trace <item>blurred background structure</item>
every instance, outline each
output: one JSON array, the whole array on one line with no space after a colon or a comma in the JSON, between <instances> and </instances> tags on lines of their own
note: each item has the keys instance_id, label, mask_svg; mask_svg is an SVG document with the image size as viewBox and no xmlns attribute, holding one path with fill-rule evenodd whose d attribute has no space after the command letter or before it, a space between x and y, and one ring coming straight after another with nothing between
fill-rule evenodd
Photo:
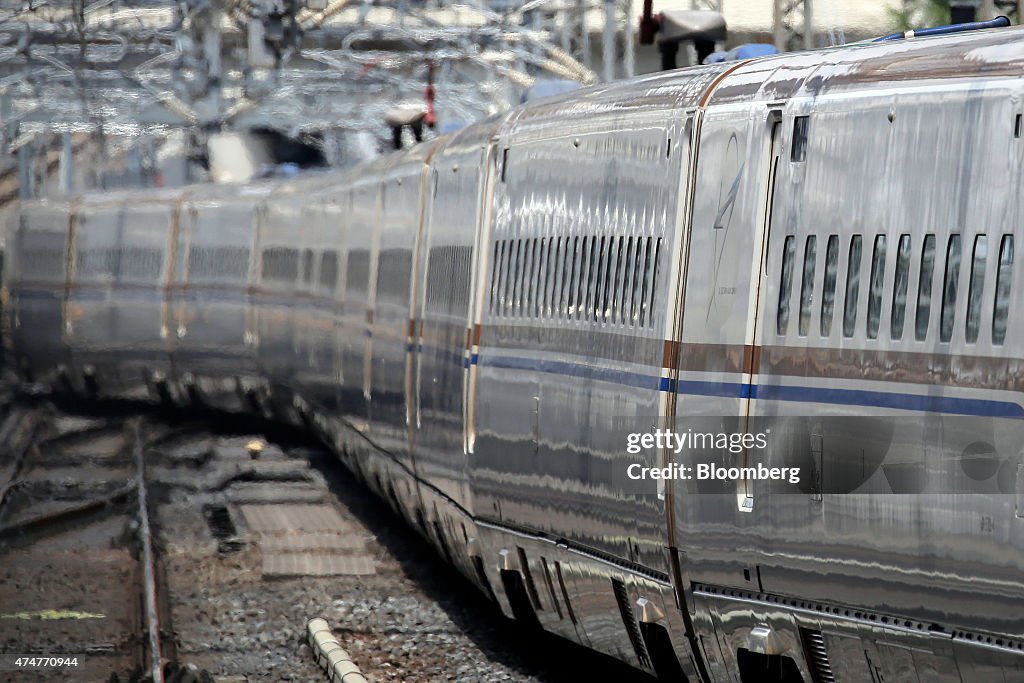
<instances>
[{"instance_id":1,"label":"blurred background structure","mask_svg":"<svg viewBox=\"0 0 1024 683\"><path fill-rule=\"evenodd\" d=\"M893 0L871 3L849 0L378 0L0 0L0 205L14 199L96 189L234 181L310 167L352 165L400 145L451 130L505 110L530 98L697 61L710 52L745 43L772 43L781 51L813 48L864 39L898 29L1016 13L1018 0Z\"/></svg>"}]
</instances>

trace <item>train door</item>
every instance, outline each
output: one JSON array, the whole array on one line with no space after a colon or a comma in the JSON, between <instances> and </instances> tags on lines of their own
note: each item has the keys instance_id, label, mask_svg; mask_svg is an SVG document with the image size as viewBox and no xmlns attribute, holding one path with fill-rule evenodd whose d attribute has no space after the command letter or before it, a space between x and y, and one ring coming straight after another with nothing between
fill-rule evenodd
<instances>
[{"instance_id":1,"label":"train door","mask_svg":"<svg viewBox=\"0 0 1024 683\"><path fill-rule=\"evenodd\" d=\"M476 438L476 409L478 378L478 361L481 326L489 289L489 271L492 266L491 239L495 184L496 179L502 176L507 158L507 149L503 148L500 140L496 135L488 144L483 170L479 228L476 230L472 271L474 280L471 285L470 318L466 331L464 368L465 397L463 406L464 450L471 456L475 452Z\"/></svg>"},{"instance_id":2,"label":"train door","mask_svg":"<svg viewBox=\"0 0 1024 683\"><path fill-rule=\"evenodd\" d=\"M411 380L414 399L411 406L410 423L418 474L465 510L470 510L468 459L464 444L465 366L467 327L469 322L474 252L478 237L484 176L485 140L457 140L432 161L427 181L423 224L417 268L416 306L413 316L415 360Z\"/></svg>"},{"instance_id":3,"label":"train door","mask_svg":"<svg viewBox=\"0 0 1024 683\"><path fill-rule=\"evenodd\" d=\"M691 161L691 210L689 242L686 248L680 312L673 340L677 345L674 405L669 410L676 432L742 433L747 427L751 396L751 378L756 362L754 347L758 295L770 221L775 171L780 157L781 108L741 103L697 112L692 119L695 160ZM676 576L677 588L686 588L704 576L703 557L738 556L757 550L756 524L749 513L753 504L749 482L695 480L673 481L668 513L670 546L685 550L675 567L687 578ZM695 627L692 645L717 681L729 678L720 648L702 627ZM679 463L695 468L710 458L701 448L675 455ZM731 467L744 465L746 453L724 454L725 461L711 463ZM723 524L732 530L721 539L709 530ZM757 572L747 572L747 581L758 581ZM687 599L683 609L692 609L692 600ZM712 527L701 526L706 519Z\"/></svg>"}]
</instances>

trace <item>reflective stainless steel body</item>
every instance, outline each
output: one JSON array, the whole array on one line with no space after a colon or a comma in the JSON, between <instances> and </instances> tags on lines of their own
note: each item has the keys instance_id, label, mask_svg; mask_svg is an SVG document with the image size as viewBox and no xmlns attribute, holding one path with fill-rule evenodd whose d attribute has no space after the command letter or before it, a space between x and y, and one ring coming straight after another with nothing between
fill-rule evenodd
<instances>
[{"instance_id":1,"label":"reflective stainless steel body","mask_svg":"<svg viewBox=\"0 0 1024 683\"><path fill-rule=\"evenodd\" d=\"M510 615L676 681L1024 681L1024 462L1024 279L1012 250L1020 232L1024 43L1017 29L829 50L672 72L581 91L534 104L348 172L253 186L91 197L23 205L5 234L5 344L10 366L24 380L98 397L126 396L253 411L308 427L333 444L342 459ZM799 465L803 481L630 482L626 467L689 463L670 449L628 454L622 424L648 430L699 418L724 429L771 430L774 445L762 458L748 447L720 465Z\"/></svg>"}]
</instances>

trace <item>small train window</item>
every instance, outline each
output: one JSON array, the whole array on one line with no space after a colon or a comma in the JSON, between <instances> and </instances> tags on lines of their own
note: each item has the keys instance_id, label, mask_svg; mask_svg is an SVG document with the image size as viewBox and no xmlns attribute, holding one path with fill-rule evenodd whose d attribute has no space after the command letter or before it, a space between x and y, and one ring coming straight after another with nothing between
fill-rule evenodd
<instances>
[{"instance_id":1,"label":"small train window","mask_svg":"<svg viewBox=\"0 0 1024 683\"><path fill-rule=\"evenodd\" d=\"M582 261L582 254L586 247L586 238L582 239L576 235L572 242L572 250L569 255L570 261L570 276L567 282L568 287L567 308L567 316L571 319L575 317L579 304L579 280L581 279Z\"/></svg>"},{"instance_id":2,"label":"small train window","mask_svg":"<svg viewBox=\"0 0 1024 683\"><path fill-rule=\"evenodd\" d=\"M616 258L615 291L615 303L613 315L613 321L621 324L625 322L623 313L626 290L626 269L625 252L627 239L621 235L617 241Z\"/></svg>"},{"instance_id":3,"label":"small train window","mask_svg":"<svg viewBox=\"0 0 1024 683\"><path fill-rule=\"evenodd\" d=\"M331 250L322 253L321 258L319 278L319 283L321 288L333 292L337 284L338 278L338 255L336 251Z\"/></svg>"},{"instance_id":4,"label":"small train window","mask_svg":"<svg viewBox=\"0 0 1024 683\"><path fill-rule=\"evenodd\" d=\"M640 293L641 281L643 270L643 237L637 237L634 259L634 267L631 291L632 295L631 314L632 325L636 325L639 319L641 304Z\"/></svg>"},{"instance_id":5,"label":"small train window","mask_svg":"<svg viewBox=\"0 0 1024 683\"><path fill-rule=\"evenodd\" d=\"M807 149L809 124L809 116L799 116L794 118L793 135L791 154L791 161L796 162L805 162Z\"/></svg>"},{"instance_id":6,"label":"small train window","mask_svg":"<svg viewBox=\"0 0 1024 683\"><path fill-rule=\"evenodd\" d=\"M261 276L263 280L268 280L286 282L295 282L299 272L299 253L296 249L275 247L267 249L262 253L261 262Z\"/></svg>"},{"instance_id":7,"label":"small train window","mask_svg":"<svg viewBox=\"0 0 1024 683\"><path fill-rule=\"evenodd\" d=\"M811 317L811 308L813 297L814 280L816 267L816 245L817 239L815 235L809 235L806 240L803 264L800 299L800 306L798 328L799 335L803 337L808 334Z\"/></svg>"},{"instance_id":8,"label":"small train window","mask_svg":"<svg viewBox=\"0 0 1024 683\"><path fill-rule=\"evenodd\" d=\"M658 237L655 241L654 258L654 262L650 288L650 297L648 302L649 310L647 318L647 327L653 327L654 319L654 302L659 274L660 262L660 256L663 238Z\"/></svg>"},{"instance_id":9,"label":"small train window","mask_svg":"<svg viewBox=\"0 0 1024 683\"><path fill-rule=\"evenodd\" d=\"M820 334L824 337L830 337L833 320L837 280L838 256L838 236L833 234L829 236L826 247L826 254L822 298L820 322Z\"/></svg>"},{"instance_id":10,"label":"small train window","mask_svg":"<svg viewBox=\"0 0 1024 683\"><path fill-rule=\"evenodd\" d=\"M940 314L940 341L946 342L951 341L954 324L961 256L961 238L959 234L950 235L948 244L945 268L942 301L942 306Z\"/></svg>"},{"instance_id":11,"label":"small train window","mask_svg":"<svg viewBox=\"0 0 1024 683\"><path fill-rule=\"evenodd\" d=\"M871 272L870 277L867 316L867 339L877 339L881 314L882 294L886 256L887 235L877 235L874 243Z\"/></svg>"},{"instance_id":12,"label":"small train window","mask_svg":"<svg viewBox=\"0 0 1024 683\"><path fill-rule=\"evenodd\" d=\"M646 326L647 322L648 306L647 302L653 257L652 252L651 238L648 237L643 240L644 244L644 266L643 275L641 283L641 291L639 321L639 326Z\"/></svg>"},{"instance_id":13,"label":"small train window","mask_svg":"<svg viewBox=\"0 0 1024 683\"><path fill-rule=\"evenodd\" d=\"M924 240L920 268L915 323L915 339L923 342L926 338L929 325L933 274L935 258L935 248L936 242L934 234L927 234Z\"/></svg>"},{"instance_id":14,"label":"small train window","mask_svg":"<svg viewBox=\"0 0 1024 683\"><path fill-rule=\"evenodd\" d=\"M965 326L965 338L968 343L976 343L979 335L981 314L981 302L984 286L987 257L987 237L983 235L977 235L974 244L968 292L966 325Z\"/></svg>"},{"instance_id":15,"label":"small train window","mask_svg":"<svg viewBox=\"0 0 1024 683\"><path fill-rule=\"evenodd\" d=\"M601 322L603 315L607 278L607 271L606 264L608 259L607 238L603 236L599 238L598 256L595 264L597 268L596 278L590 279L593 287L592 298L591 317L593 321Z\"/></svg>"},{"instance_id":16,"label":"small train window","mask_svg":"<svg viewBox=\"0 0 1024 683\"><path fill-rule=\"evenodd\" d=\"M849 250L845 298L844 302L843 335L847 337L852 337L854 332L857 314L860 286L860 274L862 254L862 235L852 235Z\"/></svg>"},{"instance_id":17,"label":"small train window","mask_svg":"<svg viewBox=\"0 0 1024 683\"><path fill-rule=\"evenodd\" d=\"M622 309L621 314L623 323L628 325L632 323L631 313L631 309L635 286L630 285L635 282L635 262L634 253L635 245L633 236L630 236L626 241L625 261L624 268Z\"/></svg>"},{"instance_id":18,"label":"small train window","mask_svg":"<svg viewBox=\"0 0 1024 683\"><path fill-rule=\"evenodd\" d=\"M905 323L911 252L911 238L909 234L901 234L897 248L897 258L894 279L892 307L890 325L890 335L893 340L898 340L902 338Z\"/></svg>"},{"instance_id":19,"label":"small train window","mask_svg":"<svg viewBox=\"0 0 1024 683\"><path fill-rule=\"evenodd\" d=\"M777 334L784 335L788 326L789 318L793 271L793 261L795 254L795 236L789 235L784 240L779 290L779 298L777 314Z\"/></svg>"},{"instance_id":20,"label":"small train window","mask_svg":"<svg viewBox=\"0 0 1024 683\"><path fill-rule=\"evenodd\" d=\"M312 283L313 277L314 254L311 249L305 249L303 255L303 281L306 285Z\"/></svg>"},{"instance_id":21,"label":"small train window","mask_svg":"<svg viewBox=\"0 0 1024 683\"><path fill-rule=\"evenodd\" d=\"M998 266L996 277L996 286L992 328L992 338L994 344L1003 344L1006 336L1012 278L1012 269L1014 258L1014 235L1004 235L1001 241Z\"/></svg>"}]
</instances>

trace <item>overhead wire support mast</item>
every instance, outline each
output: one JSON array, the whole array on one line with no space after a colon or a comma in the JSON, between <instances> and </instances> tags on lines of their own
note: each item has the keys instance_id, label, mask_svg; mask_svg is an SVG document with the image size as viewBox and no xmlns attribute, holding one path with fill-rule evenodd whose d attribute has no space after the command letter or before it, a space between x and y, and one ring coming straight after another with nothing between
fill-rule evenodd
<instances>
[{"instance_id":1,"label":"overhead wire support mast","mask_svg":"<svg viewBox=\"0 0 1024 683\"><path fill-rule=\"evenodd\" d=\"M814 31L814 17L812 0L774 0L773 25L774 45L780 51L808 50L815 48Z\"/></svg>"}]
</instances>

